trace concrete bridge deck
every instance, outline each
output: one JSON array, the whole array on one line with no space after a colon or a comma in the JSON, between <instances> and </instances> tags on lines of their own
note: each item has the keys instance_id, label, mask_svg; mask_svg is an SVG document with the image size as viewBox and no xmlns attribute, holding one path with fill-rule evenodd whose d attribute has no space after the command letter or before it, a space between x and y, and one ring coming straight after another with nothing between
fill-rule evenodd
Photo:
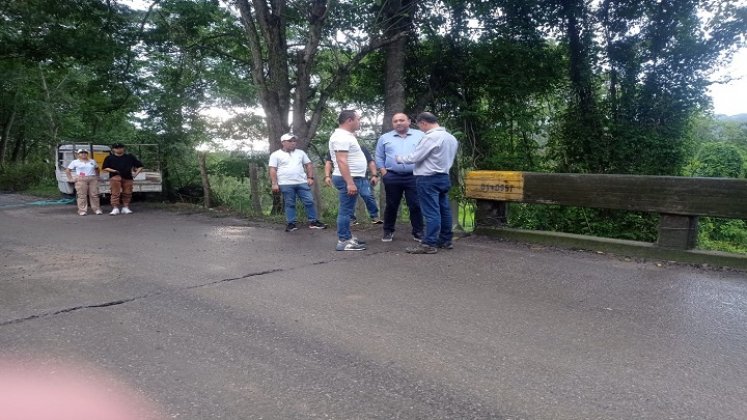
<instances>
[{"instance_id":1,"label":"concrete bridge deck","mask_svg":"<svg viewBox=\"0 0 747 420\"><path fill-rule=\"evenodd\" d=\"M743 419L747 417L747 273L537 247L473 237L458 240L454 250L414 257L401 251L412 243L403 226L392 243L381 243L378 228L357 232L371 246L364 252L334 252L334 230L285 233L280 225L262 225L236 219L184 214L137 206L133 215L78 217L73 206L28 206L15 197L0 194L0 370L9 364L59 365L92 367L126 386L163 418L194 419L668 419Z\"/></svg>"}]
</instances>

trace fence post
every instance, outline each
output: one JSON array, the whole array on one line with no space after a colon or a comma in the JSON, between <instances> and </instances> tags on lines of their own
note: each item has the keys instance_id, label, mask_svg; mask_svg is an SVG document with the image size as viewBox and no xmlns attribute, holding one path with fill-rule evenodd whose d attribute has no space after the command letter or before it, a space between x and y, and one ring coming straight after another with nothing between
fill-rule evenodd
<instances>
[{"instance_id":1,"label":"fence post","mask_svg":"<svg viewBox=\"0 0 747 420\"><path fill-rule=\"evenodd\" d=\"M667 248L687 250L695 248L697 242L698 226L698 217L685 215L660 214L658 233L657 246Z\"/></svg>"},{"instance_id":2,"label":"fence post","mask_svg":"<svg viewBox=\"0 0 747 420\"><path fill-rule=\"evenodd\" d=\"M248 170L249 174L250 188L250 192L251 200L250 198L251 207L252 211L255 216L261 216L263 212L262 211L261 203L260 190L259 186L260 182L258 171L257 162L250 162Z\"/></svg>"},{"instance_id":3,"label":"fence post","mask_svg":"<svg viewBox=\"0 0 747 420\"><path fill-rule=\"evenodd\" d=\"M508 211L508 202L503 201L481 200L476 200L475 213L475 226L499 227L507 223Z\"/></svg>"}]
</instances>

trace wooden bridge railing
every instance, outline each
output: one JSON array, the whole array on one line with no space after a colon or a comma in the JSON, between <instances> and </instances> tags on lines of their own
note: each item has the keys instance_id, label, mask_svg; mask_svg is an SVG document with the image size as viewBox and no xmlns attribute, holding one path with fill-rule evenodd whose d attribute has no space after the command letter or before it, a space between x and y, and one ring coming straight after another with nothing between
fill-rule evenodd
<instances>
[{"instance_id":1,"label":"wooden bridge railing","mask_svg":"<svg viewBox=\"0 0 747 420\"><path fill-rule=\"evenodd\" d=\"M466 197L477 200L475 226L500 226L506 222L508 209L507 202L514 202L628 210L659 213L660 219L656 246L664 248L689 250L696 247L698 216L747 219L747 180L727 178L697 178L658 176L538 173L498 171L471 171L466 178Z\"/></svg>"}]
</instances>

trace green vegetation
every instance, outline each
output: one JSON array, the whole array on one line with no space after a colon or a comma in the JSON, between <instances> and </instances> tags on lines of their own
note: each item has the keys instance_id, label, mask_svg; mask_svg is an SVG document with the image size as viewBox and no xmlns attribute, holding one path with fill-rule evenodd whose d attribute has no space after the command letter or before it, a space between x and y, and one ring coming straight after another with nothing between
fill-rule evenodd
<instances>
[{"instance_id":1,"label":"green vegetation","mask_svg":"<svg viewBox=\"0 0 747 420\"><path fill-rule=\"evenodd\" d=\"M249 217L277 217L280 201L271 194L266 175L266 143L271 151L279 147L279 135L292 129L313 160L320 162L339 109L357 108L366 116L361 136L370 147L393 111L433 111L461 142L461 153L453 174L455 180L471 169L728 177L747 177L747 122L743 119L722 120L710 114L707 92L710 70L725 65L734 50L744 46L747 6L738 2L687 1L627 0L592 2L579 0L538 2L521 0L458 1L446 0L273 2L273 7L256 7L261 1L160 0L146 10L134 10L116 0L23 0L0 6L0 190L48 192L51 185L50 151L59 141L151 143L159 144L166 196L172 201L199 202L203 195L196 150L199 145L213 148L208 163L214 205L233 208ZM649 241L655 236L656 216L548 206L512 206L510 225ZM743 250L744 221L701 221L701 247ZM334 219L335 192L323 186L319 191L324 220ZM453 198L460 202L460 223L469 229L474 210L456 189ZM229 142L243 142L243 152L222 152ZM252 167L258 179L249 178Z\"/></svg>"},{"instance_id":2,"label":"green vegetation","mask_svg":"<svg viewBox=\"0 0 747 420\"><path fill-rule=\"evenodd\" d=\"M55 187L55 191L58 191L54 179L54 167L48 164L41 162L36 163L21 163L3 166L0 167L0 191L6 191L13 192L37 190L42 192L48 189L53 183Z\"/></svg>"}]
</instances>

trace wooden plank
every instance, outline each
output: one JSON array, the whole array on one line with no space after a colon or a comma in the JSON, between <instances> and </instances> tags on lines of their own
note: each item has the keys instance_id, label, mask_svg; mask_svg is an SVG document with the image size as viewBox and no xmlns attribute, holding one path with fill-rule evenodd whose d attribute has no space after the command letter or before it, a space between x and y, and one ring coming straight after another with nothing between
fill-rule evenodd
<instances>
[{"instance_id":1,"label":"wooden plank","mask_svg":"<svg viewBox=\"0 0 747 420\"><path fill-rule=\"evenodd\" d=\"M516 201L528 203L616 209L662 213L747 219L747 180L728 178L699 178L623 175L530 173L503 171L471 171L466 178L466 193L469 198L500 201Z\"/></svg>"},{"instance_id":2,"label":"wooden plank","mask_svg":"<svg viewBox=\"0 0 747 420\"><path fill-rule=\"evenodd\" d=\"M659 221L658 232L657 245L661 247L687 250L695 248L697 242L698 226L698 216L687 216L666 214L662 214Z\"/></svg>"},{"instance_id":3,"label":"wooden plank","mask_svg":"<svg viewBox=\"0 0 747 420\"><path fill-rule=\"evenodd\" d=\"M523 201L524 191L524 181L523 172L509 171L473 171L468 173L465 178L466 196L470 198L477 199L500 201L515 201L519 202Z\"/></svg>"},{"instance_id":4,"label":"wooden plank","mask_svg":"<svg viewBox=\"0 0 747 420\"><path fill-rule=\"evenodd\" d=\"M747 180L727 178L697 178L620 175L524 173L524 191L523 202L531 203L617 209L687 215L711 216L743 219L747 217Z\"/></svg>"}]
</instances>

